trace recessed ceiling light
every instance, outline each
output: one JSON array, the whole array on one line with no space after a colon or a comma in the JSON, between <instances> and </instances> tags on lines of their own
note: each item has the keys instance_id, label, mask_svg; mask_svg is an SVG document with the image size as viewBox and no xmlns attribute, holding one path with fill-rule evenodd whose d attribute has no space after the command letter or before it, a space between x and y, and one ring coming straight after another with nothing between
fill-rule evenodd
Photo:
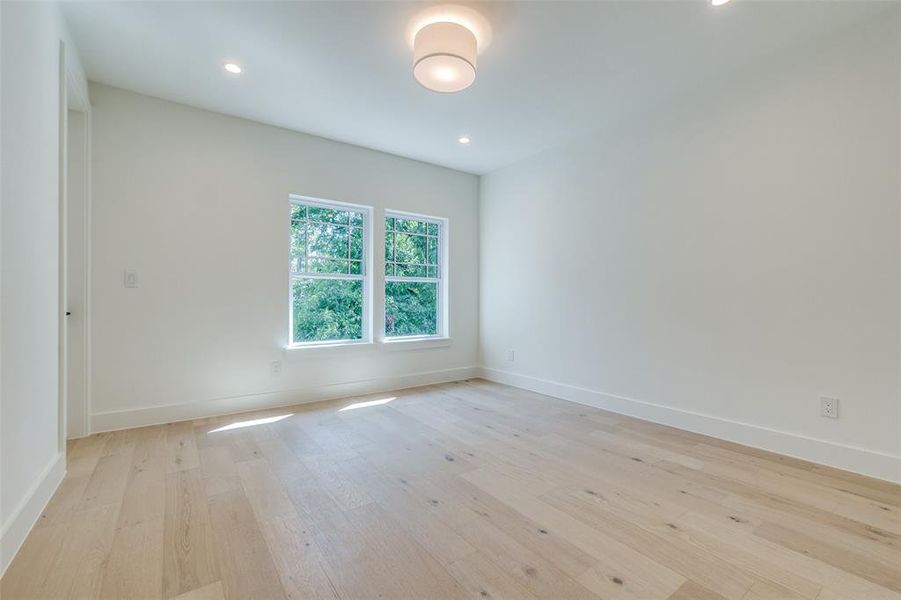
<instances>
[{"instance_id":1,"label":"recessed ceiling light","mask_svg":"<svg viewBox=\"0 0 901 600\"><path fill-rule=\"evenodd\" d=\"M711 0L711 5L714 6L720 6L725 4L730 1L728 0Z\"/></svg>"},{"instance_id":2,"label":"recessed ceiling light","mask_svg":"<svg viewBox=\"0 0 901 600\"><path fill-rule=\"evenodd\" d=\"M471 138L467 136L462 136L458 138L458 142L465 145L470 143L471 142Z\"/></svg>"},{"instance_id":3,"label":"recessed ceiling light","mask_svg":"<svg viewBox=\"0 0 901 600\"><path fill-rule=\"evenodd\" d=\"M242 67L236 63L232 62L228 62L224 64L224 69L228 72L232 74L240 74L242 71Z\"/></svg>"}]
</instances>

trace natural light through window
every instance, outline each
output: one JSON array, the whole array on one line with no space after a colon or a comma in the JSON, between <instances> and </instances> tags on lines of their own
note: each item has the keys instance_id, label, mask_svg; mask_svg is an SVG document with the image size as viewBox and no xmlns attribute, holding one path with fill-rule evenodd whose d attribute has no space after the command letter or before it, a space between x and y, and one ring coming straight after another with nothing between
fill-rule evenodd
<instances>
[{"instance_id":1,"label":"natural light through window","mask_svg":"<svg viewBox=\"0 0 901 600\"><path fill-rule=\"evenodd\" d=\"M250 427L274 423L290 417L293 413L290 414L239 421L211 430L207 433L215 433Z\"/></svg>"},{"instance_id":2,"label":"natural light through window","mask_svg":"<svg viewBox=\"0 0 901 600\"><path fill-rule=\"evenodd\" d=\"M385 223L385 338L414 337L431 337L443 335L444 327L442 314L444 270L444 242L446 223L443 219L398 213L387 212Z\"/></svg>"},{"instance_id":3,"label":"natural light through window","mask_svg":"<svg viewBox=\"0 0 901 600\"><path fill-rule=\"evenodd\" d=\"M369 208L291 196L291 241L290 274L291 283L290 338L292 345L367 341L369 337L369 269L367 264L370 215Z\"/></svg>"},{"instance_id":4,"label":"natural light through window","mask_svg":"<svg viewBox=\"0 0 901 600\"><path fill-rule=\"evenodd\" d=\"M396 397L389 397L386 398L368 401L359 402L351 404L340 409L339 408L339 412L364 408L375 406L383 405L388 403L396 399Z\"/></svg>"}]
</instances>

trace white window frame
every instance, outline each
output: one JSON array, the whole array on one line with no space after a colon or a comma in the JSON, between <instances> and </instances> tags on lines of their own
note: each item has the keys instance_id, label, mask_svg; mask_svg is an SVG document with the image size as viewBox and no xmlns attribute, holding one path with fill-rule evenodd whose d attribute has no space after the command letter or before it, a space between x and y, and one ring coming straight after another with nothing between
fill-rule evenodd
<instances>
[{"instance_id":1,"label":"white window frame","mask_svg":"<svg viewBox=\"0 0 901 600\"><path fill-rule=\"evenodd\" d=\"M372 295L373 247L372 240L373 208L369 206L329 200L294 194L289 194L287 226L289 243L288 252L288 343L286 347L290 349L315 348L372 344L373 335L372 318ZM363 217L363 257L361 267L361 274L334 274L293 272L291 264L291 240L292 230L291 208L297 205L318 208L359 212ZM349 279L362 281L363 294L362 335L359 339L310 341L296 342L294 338L293 305L293 284L300 279Z\"/></svg>"},{"instance_id":2,"label":"white window frame","mask_svg":"<svg viewBox=\"0 0 901 600\"><path fill-rule=\"evenodd\" d=\"M384 223L390 218L403 219L410 219L438 225L438 278L417 277L388 276L383 268L382 298L386 297L386 283L391 282L414 282L437 283L437 312L436 333L428 335L402 336L388 336L385 330L385 319L387 312L384 302L381 321L382 333L384 341L389 344L396 342L411 342L423 340L449 339L448 314L448 238L449 226L448 219L415 213L386 209L384 213L383 228L384 233L381 246L382 255L384 252L384 246L387 239L387 231L384 227ZM388 264L386 259L383 264Z\"/></svg>"}]
</instances>

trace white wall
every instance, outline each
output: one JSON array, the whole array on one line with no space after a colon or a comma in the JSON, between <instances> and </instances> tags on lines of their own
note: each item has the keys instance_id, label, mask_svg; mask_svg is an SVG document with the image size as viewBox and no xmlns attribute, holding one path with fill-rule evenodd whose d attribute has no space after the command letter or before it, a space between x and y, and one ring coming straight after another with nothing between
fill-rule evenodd
<instances>
[{"instance_id":1,"label":"white wall","mask_svg":"<svg viewBox=\"0 0 901 600\"><path fill-rule=\"evenodd\" d=\"M697 95L619 130L574 143L483 177L481 196L481 352L488 377L668 423L901 481L899 421L899 140L899 8L895 4L880 21L836 35L705 87ZM819 417L819 396L841 398L840 419Z\"/></svg>"},{"instance_id":2,"label":"white wall","mask_svg":"<svg viewBox=\"0 0 901 600\"><path fill-rule=\"evenodd\" d=\"M91 423L94 431L383 389L470 376L477 361L478 292L478 178L463 173L99 85L92 85L92 366ZM290 193L448 217L450 224L450 347L392 353L373 348L347 352L308 350L283 355L288 333L287 208ZM124 269L137 271L139 288L125 289L122 281ZM374 273L382 273L383 252L376 246ZM270 361L284 360L282 374L270 375Z\"/></svg>"},{"instance_id":3,"label":"white wall","mask_svg":"<svg viewBox=\"0 0 901 600\"><path fill-rule=\"evenodd\" d=\"M60 448L59 389L57 372L60 310L59 301L59 193L60 41L69 40L55 3L3 2L0 56L0 76L3 81L0 122L2 133L2 232L2 257L0 307L2 314L0 389L0 524L0 571L4 570L64 473L64 448ZM67 42L66 63L76 85L87 86L72 44Z\"/></svg>"}]
</instances>

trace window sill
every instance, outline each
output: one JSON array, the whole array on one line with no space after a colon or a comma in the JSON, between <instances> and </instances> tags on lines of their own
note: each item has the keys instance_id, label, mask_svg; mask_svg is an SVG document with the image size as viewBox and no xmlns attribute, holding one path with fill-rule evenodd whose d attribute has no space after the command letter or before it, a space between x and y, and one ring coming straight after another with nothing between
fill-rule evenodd
<instances>
[{"instance_id":1,"label":"window sill","mask_svg":"<svg viewBox=\"0 0 901 600\"><path fill-rule=\"evenodd\" d=\"M319 357L372 352L377 345L379 350L388 352L422 350L447 347L452 345L452 338L444 337L410 337L402 338L386 339L378 343L370 342L345 342L330 344L326 343L320 344L286 346L283 350L286 359Z\"/></svg>"},{"instance_id":2,"label":"window sill","mask_svg":"<svg viewBox=\"0 0 901 600\"><path fill-rule=\"evenodd\" d=\"M452 339L448 337L412 337L408 338L404 338L384 339L379 348L384 351L406 351L447 347L451 345Z\"/></svg>"},{"instance_id":3,"label":"window sill","mask_svg":"<svg viewBox=\"0 0 901 600\"><path fill-rule=\"evenodd\" d=\"M372 342L339 342L337 343L330 343L303 345L296 345L286 346L284 349L285 356L289 358L300 357L306 358L316 356L332 356L338 354L358 353L371 352L376 345Z\"/></svg>"}]
</instances>

